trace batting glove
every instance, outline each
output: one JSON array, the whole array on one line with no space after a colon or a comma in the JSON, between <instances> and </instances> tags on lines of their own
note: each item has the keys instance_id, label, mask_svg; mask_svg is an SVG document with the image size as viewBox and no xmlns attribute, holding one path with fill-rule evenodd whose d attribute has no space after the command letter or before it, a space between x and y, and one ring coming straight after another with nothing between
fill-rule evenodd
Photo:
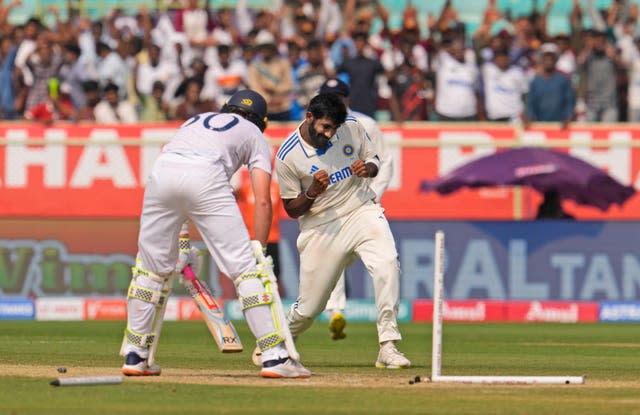
<instances>
[{"instance_id":1,"label":"batting glove","mask_svg":"<svg viewBox=\"0 0 640 415\"><path fill-rule=\"evenodd\" d=\"M198 275L201 267L202 261L199 250L197 248L191 247L189 238L179 238L179 255L178 260L176 266L176 270L181 273L187 265L191 265L192 270Z\"/></svg>"}]
</instances>

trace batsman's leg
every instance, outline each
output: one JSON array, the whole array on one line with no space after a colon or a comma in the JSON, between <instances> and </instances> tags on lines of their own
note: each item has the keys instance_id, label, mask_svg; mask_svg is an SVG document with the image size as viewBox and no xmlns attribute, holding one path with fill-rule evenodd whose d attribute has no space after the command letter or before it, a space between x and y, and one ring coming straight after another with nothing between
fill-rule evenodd
<instances>
[{"instance_id":1,"label":"batsman's leg","mask_svg":"<svg viewBox=\"0 0 640 415\"><path fill-rule=\"evenodd\" d=\"M159 375L161 371L160 367L154 363L154 355L158 344L168 298L170 294L174 278L173 273L162 277L142 268L138 260L132 269L133 275L128 291L127 302L127 322L120 354L127 358L122 368L123 375L132 376L150 376Z\"/></svg>"},{"instance_id":2,"label":"batsman's leg","mask_svg":"<svg viewBox=\"0 0 640 415\"><path fill-rule=\"evenodd\" d=\"M276 287L264 283L262 274L259 270L243 274L235 281L242 309L248 324L257 341L257 346L261 353L261 359L262 369L260 373L262 377L274 378L287 377L308 377L312 374L298 362L299 357L295 358L285 344L285 338L282 334L280 328L286 321L279 321L277 307L283 307L276 301L274 302Z\"/></svg>"}]
</instances>

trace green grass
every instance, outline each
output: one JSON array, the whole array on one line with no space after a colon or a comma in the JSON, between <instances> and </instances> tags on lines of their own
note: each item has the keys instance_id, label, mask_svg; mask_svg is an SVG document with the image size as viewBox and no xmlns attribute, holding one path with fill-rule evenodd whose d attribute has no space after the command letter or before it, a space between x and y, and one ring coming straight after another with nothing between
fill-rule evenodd
<instances>
[{"instance_id":1,"label":"green grass","mask_svg":"<svg viewBox=\"0 0 640 415\"><path fill-rule=\"evenodd\" d=\"M118 354L124 322L0 322L0 368L20 364L41 367L42 377L8 375L0 370L0 414L203 414L248 413L275 414L513 414L640 414L640 358L639 325L473 324L446 324L444 330L443 375L586 375L586 385L531 386L407 384L416 374L424 378L430 374L431 328L428 324L401 325L404 339L399 348L413 361L414 368L400 371L379 370L372 367L378 351L374 324L348 324L346 340L335 342L330 340L325 325L318 323L299 339L298 346L304 362L315 374L310 381L257 379L257 369L250 363L251 337L244 323L236 323L246 349L244 353L223 355L216 350L203 322L166 322L158 352L158 361L165 368L194 374L188 383L172 382L170 376L153 379L126 379L122 385L71 387L51 387L49 381L58 376L55 367L66 366L71 377L75 368L88 367L116 370L123 362ZM203 372L229 375L229 385L197 383Z\"/></svg>"}]
</instances>

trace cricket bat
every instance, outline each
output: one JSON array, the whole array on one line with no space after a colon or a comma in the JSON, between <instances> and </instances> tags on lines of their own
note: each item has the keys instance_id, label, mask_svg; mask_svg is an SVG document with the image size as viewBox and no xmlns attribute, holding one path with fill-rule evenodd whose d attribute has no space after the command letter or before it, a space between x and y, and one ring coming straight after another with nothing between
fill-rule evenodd
<instances>
[{"instance_id":1,"label":"cricket bat","mask_svg":"<svg viewBox=\"0 0 640 415\"><path fill-rule=\"evenodd\" d=\"M209 330L221 352L228 353L242 352L243 348L240 338L234 326L227 318L224 313L215 300L206 285L198 279L190 265L187 265L182 272L184 277L184 286L197 305Z\"/></svg>"}]
</instances>

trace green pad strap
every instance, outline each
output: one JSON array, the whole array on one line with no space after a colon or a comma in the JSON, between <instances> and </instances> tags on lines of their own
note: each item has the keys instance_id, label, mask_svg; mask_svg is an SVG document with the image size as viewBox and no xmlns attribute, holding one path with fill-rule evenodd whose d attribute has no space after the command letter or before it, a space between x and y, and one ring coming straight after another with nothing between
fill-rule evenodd
<instances>
[{"instance_id":1,"label":"green pad strap","mask_svg":"<svg viewBox=\"0 0 640 415\"><path fill-rule=\"evenodd\" d=\"M154 304L155 305L162 306L166 300L166 291L158 291L143 287L137 286L130 284L128 292L128 298L133 298L138 299L145 302Z\"/></svg>"},{"instance_id":2,"label":"green pad strap","mask_svg":"<svg viewBox=\"0 0 640 415\"><path fill-rule=\"evenodd\" d=\"M267 335L257 340L257 344L261 351L265 351L266 350L274 347L283 342L284 340L278 333L274 332Z\"/></svg>"},{"instance_id":3,"label":"green pad strap","mask_svg":"<svg viewBox=\"0 0 640 415\"><path fill-rule=\"evenodd\" d=\"M150 347L153 342L155 338L155 333L149 333L145 334L137 333L131 330L127 327L125 330L125 337L129 343L139 347L146 347L146 348Z\"/></svg>"}]
</instances>

